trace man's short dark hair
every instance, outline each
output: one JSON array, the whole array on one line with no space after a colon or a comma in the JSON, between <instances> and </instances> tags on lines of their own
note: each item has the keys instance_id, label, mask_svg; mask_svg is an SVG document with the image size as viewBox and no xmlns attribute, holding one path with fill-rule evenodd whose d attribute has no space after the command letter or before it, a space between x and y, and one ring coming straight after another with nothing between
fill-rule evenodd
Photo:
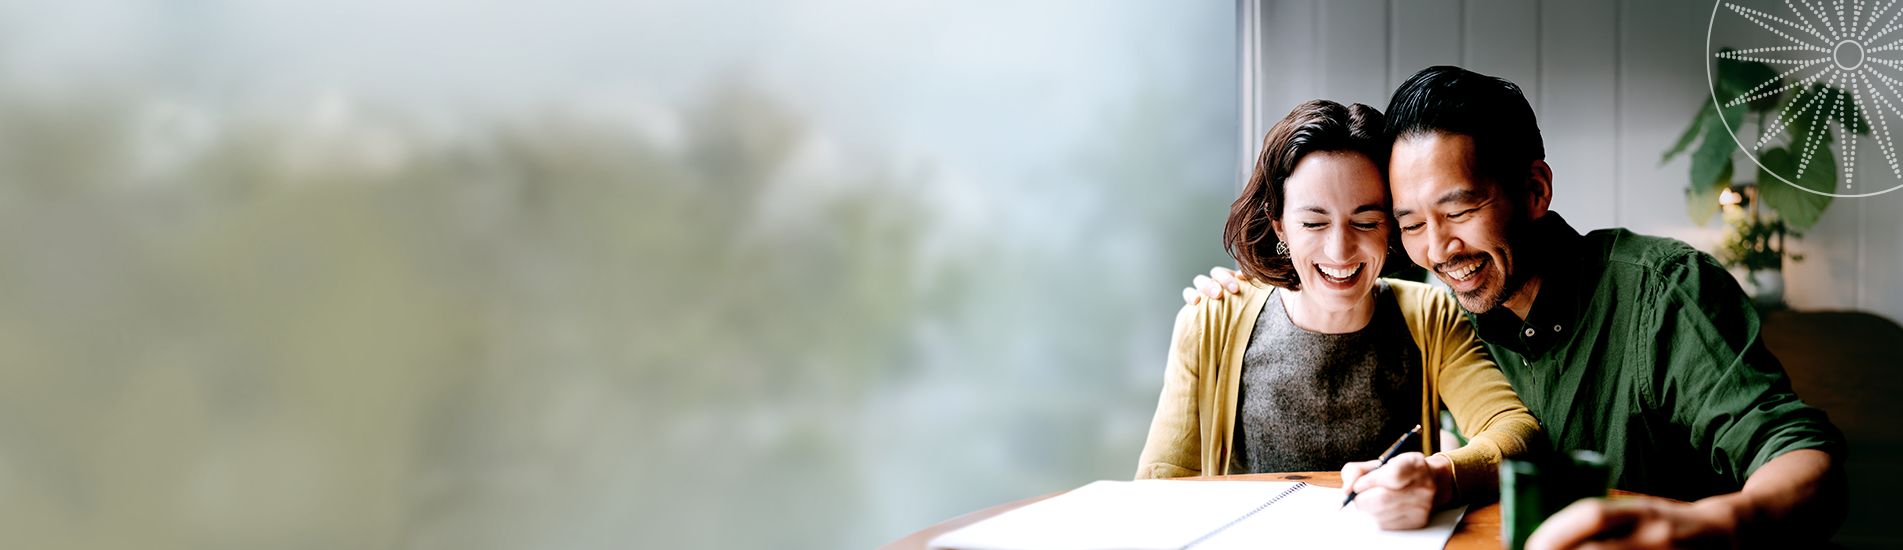
<instances>
[{"instance_id":1,"label":"man's short dark hair","mask_svg":"<svg viewBox=\"0 0 1903 550\"><path fill-rule=\"evenodd\" d=\"M1545 159L1543 143L1534 112L1518 86L1505 79L1484 75L1454 66L1433 66L1415 73L1396 89L1388 107L1385 134L1390 141L1439 133L1467 135L1474 141L1475 171L1502 184L1518 183L1526 177L1526 171L1533 161ZM1510 192L1521 191L1521 185L1503 185Z\"/></svg>"}]
</instances>

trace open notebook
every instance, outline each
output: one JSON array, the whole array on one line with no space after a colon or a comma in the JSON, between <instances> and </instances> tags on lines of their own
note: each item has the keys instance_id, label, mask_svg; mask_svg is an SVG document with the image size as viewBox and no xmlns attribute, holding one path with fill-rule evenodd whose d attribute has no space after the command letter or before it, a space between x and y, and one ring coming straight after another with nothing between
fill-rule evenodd
<instances>
[{"instance_id":1,"label":"open notebook","mask_svg":"<svg viewBox=\"0 0 1903 550\"><path fill-rule=\"evenodd\" d=\"M1436 549L1443 548L1465 510L1465 506L1436 513L1424 529L1404 531L1381 531L1370 517L1351 506L1341 511L1341 490L1293 482L1199 481L1145 480L1141 481L1098 481L1062 495L1041 501L937 537L930 544L931 548L958 550L1033 550L1180 549L1213 550L1232 548L1325 548Z\"/></svg>"}]
</instances>

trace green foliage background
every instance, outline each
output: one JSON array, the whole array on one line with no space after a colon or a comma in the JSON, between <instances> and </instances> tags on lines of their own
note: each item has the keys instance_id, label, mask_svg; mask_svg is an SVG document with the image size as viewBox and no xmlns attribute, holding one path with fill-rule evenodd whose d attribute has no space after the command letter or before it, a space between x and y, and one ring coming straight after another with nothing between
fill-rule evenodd
<instances>
[{"instance_id":1,"label":"green foliage background","mask_svg":"<svg viewBox=\"0 0 1903 550\"><path fill-rule=\"evenodd\" d=\"M1738 163L1750 163L1737 146L1741 142L1765 145L1751 152L1758 158L1754 181L1764 207L1793 228L1803 232L1815 224L1834 197L1805 191L1794 186L1825 193L1835 190L1840 166L1830 146L1836 139L1829 123L1836 122L1838 130L1868 136L1872 128L1846 90L1818 82L1786 84L1778 70L1762 62L1718 57L1714 74L1713 91L1674 146L1662 155L1661 164L1691 148L1690 181L1685 189L1690 220L1704 226L1719 209L1719 194L1733 185ZM1723 48L1721 57L1734 50ZM1796 179L1789 182L1778 174Z\"/></svg>"}]
</instances>

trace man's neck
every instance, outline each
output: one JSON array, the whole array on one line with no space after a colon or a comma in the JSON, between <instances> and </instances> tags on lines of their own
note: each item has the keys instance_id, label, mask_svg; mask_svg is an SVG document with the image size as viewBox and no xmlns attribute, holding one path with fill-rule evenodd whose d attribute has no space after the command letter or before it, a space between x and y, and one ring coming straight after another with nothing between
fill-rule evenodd
<instances>
[{"instance_id":1,"label":"man's neck","mask_svg":"<svg viewBox=\"0 0 1903 550\"><path fill-rule=\"evenodd\" d=\"M1523 264L1516 266L1533 270L1519 286L1515 293L1507 298L1501 305L1511 311L1522 321L1527 319L1541 287L1542 279L1540 271L1548 268L1547 247L1538 247L1538 252L1515 260L1525 260ZM1546 235L1542 223L1550 216L1551 222L1564 226L1565 222L1555 212L1547 211L1526 224L1519 230L1523 231L1518 248L1522 250L1536 250L1525 242L1536 240L1550 246L1550 237Z\"/></svg>"},{"instance_id":2,"label":"man's neck","mask_svg":"<svg viewBox=\"0 0 1903 550\"><path fill-rule=\"evenodd\" d=\"M1539 291L1542 279L1538 273L1529 276L1520 286L1517 292L1506 300L1500 307L1505 307L1514 313L1517 317L1523 321L1527 319Z\"/></svg>"}]
</instances>

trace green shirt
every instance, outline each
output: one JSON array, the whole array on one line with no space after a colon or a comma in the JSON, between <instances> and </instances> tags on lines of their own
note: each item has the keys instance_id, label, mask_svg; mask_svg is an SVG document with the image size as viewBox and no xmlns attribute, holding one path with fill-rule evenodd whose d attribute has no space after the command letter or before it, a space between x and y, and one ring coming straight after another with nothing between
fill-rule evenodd
<instances>
[{"instance_id":1,"label":"green shirt","mask_svg":"<svg viewBox=\"0 0 1903 550\"><path fill-rule=\"evenodd\" d=\"M1799 401L1776 358L1762 345L1758 315L1732 276L1707 255L1678 240L1638 235L1623 229L1597 230L1582 236L1554 212L1532 223L1535 238L1519 249L1530 250L1543 282L1525 321L1503 306L1481 315L1468 314L1511 384L1559 451L1594 450L1607 457L1611 487L1687 501L1740 490L1747 477L1766 462L1787 451L1814 447L1844 457L1843 437L1822 412Z\"/></svg>"}]
</instances>

